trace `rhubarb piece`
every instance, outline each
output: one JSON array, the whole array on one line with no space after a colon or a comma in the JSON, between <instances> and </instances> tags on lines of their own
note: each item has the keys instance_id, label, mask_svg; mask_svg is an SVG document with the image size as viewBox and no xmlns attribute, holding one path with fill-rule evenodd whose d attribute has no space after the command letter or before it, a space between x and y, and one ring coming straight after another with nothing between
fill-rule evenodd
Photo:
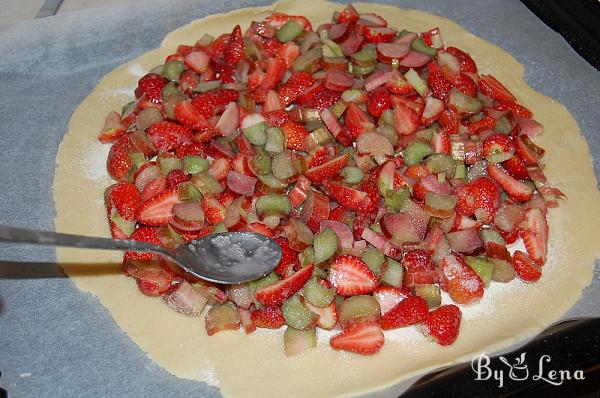
<instances>
[{"instance_id":1,"label":"rhubarb piece","mask_svg":"<svg viewBox=\"0 0 600 398\"><path fill-rule=\"evenodd\" d=\"M278 40L283 43L288 42L293 40L300 35L303 31L303 27L297 22L294 19L290 18L275 34Z\"/></svg>"},{"instance_id":2,"label":"rhubarb piece","mask_svg":"<svg viewBox=\"0 0 600 398\"><path fill-rule=\"evenodd\" d=\"M180 313L190 316L199 316L202 312L208 300L205 296L201 294L199 290L195 289L191 284L184 280L178 285L176 289L165 294L162 297L166 304L171 308Z\"/></svg>"},{"instance_id":3,"label":"rhubarb piece","mask_svg":"<svg viewBox=\"0 0 600 398\"><path fill-rule=\"evenodd\" d=\"M195 174L207 171L210 166L210 162L206 159L200 156L196 155L188 155L183 158L183 169L186 174Z\"/></svg>"},{"instance_id":4,"label":"rhubarb piece","mask_svg":"<svg viewBox=\"0 0 600 398\"><path fill-rule=\"evenodd\" d=\"M382 283L392 286L401 287L403 283L404 273L404 269L402 266L402 264L392 259L388 258L384 271L381 276Z\"/></svg>"},{"instance_id":5,"label":"rhubarb piece","mask_svg":"<svg viewBox=\"0 0 600 398\"><path fill-rule=\"evenodd\" d=\"M339 310L339 318L342 328L365 322L379 322L381 315L381 310L378 302L372 295L356 295L345 299L342 303Z\"/></svg>"},{"instance_id":6,"label":"rhubarb piece","mask_svg":"<svg viewBox=\"0 0 600 398\"><path fill-rule=\"evenodd\" d=\"M340 174L346 183L351 184L356 184L360 183L363 179L364 175L363 171L359 168L354 166L346 166L341 170Z\"/></svg>"},{"instance_id":7,"label":"rhubarb piece","mask_svg":"<svg viewBox=\"0 0 600 398\"><path fill-rule=\"evenodd\" d=\"M256 210L257 214L261 217L266 216L274 216L283 217L291 212L291 203L288 197L282 195L270 194L260 196L256 202Z\"/></svg>"},{"instance_id":8,"label":"rhubarb piece","mask_svg":"<svg viewBox=\"0 0 600 398\"><path fill-rule=\"evenodd\" d=\"M237 309L232 303L226 303L224 304L218 304L213 306L206 314L205 325L207 333L210 337L216 333L227 330L238 330L240 326L240 321Z\"/></svg>"},{"instance_id":9,"label":"rhubarb piece","mask_svg":"<svg viewBox=\"0 0 600 398\"><path fill-rule=\"evenodd\" d=\"M337 250L338 246L338 238L336 233L330 228L325 228L315 235L313 244L315 253L315 263L319 264L329 259L334 255Z\"/></svg>"},{"instance_id":10,"label":"rhubarb piece","mask_svg":"<svg viewBox=\"0 0 600 398\"><path fill-rule=\"evenodd\" d=\"M483 296L484 290L484 284L482 280L474 270L468 266L463 256L455 254L450 254L442 259L440 266L443 275L446 281L446 287L451 298L456 302L460 304L469 304L479 300Z\"/></svg>"},{"instance_id":11,"label":"rhubarb piece","mask_svg":"<svg viewBox=\"0 0 600 398\"><path fill-rule=\"evenodd\" d=\"M383 253L377 249L373 247L368 247L365 251L361 257L361 260L372 270L375 275L380 275L381 273L382 266L385 262L385 258Z\"/></svg>"},{"instance_id":12,"label":"rhubarb piece","mask_svg":"<svg viewBox=\"0 0 600 398\"><path fill-rule=\"evenodd\" d=\"M426 157L432 154L433 150L429 144L425 142L421 141L414 141L404 150L403 155L404 161L407 166L418 164Z\"/></svg>"},{"instance_id":13,"label":"rhubarb piece","mask_svg":"<svg viewBox=\"0 0 600 398\"><path fill-rule=\"evenodd\" d=\"M334 298L335 294L334 290L326 287L315 278L311 278L306 284L303 289L303 295L306 300L311 304L318 307L325 307L332 303Z\"/></svg>"},{"instance_id":14,"label":"rhubarb piece","mask_svg":"<svg viewBox=\"0 0 600 398\"><path fill-rule=\"evenodd\" d=\"M479 276L483 282L485 288L489 287L492 277L494 270L494 263L486 260L485 258L481 257L466 256L465 258L468 264Z\"/></svg>"},{"instance_id":15,"label":"rhubarb piece","mask_svg":"<svg viewBox=\"0 0 600 398\"><path fill-rule=\"evenodd\" d=\"M288 326L284 332L285 356L294 356L308 349L316 347L317 343L316 333L316 329L312 328L304 330L299 330Z\"/></svg>"},{"instance_id":16,"label":"rhubarb piece","mask_svg":"<svg viewBox=\"0 0 600 398\"><path fill-rule=\"evenodd\" d=\"M316 322L316 315L307 309L302 303L299 295L294 295L283 304L282 308L283 316L287 325L293 328L302 330L312 328Z\"/></svg>"},{"instance_id":17,"label":"rhubarb piece","mask_svg":"<svg viewBox=\"0 0 600 398\"><path fill-rule=\"evenodd\" d=\"M430 309L438 307L441 305L441 292L439 286L432 284L416 284L414 288L415 295L420 297L424 299Z\"/></svg>"}]
</instances>

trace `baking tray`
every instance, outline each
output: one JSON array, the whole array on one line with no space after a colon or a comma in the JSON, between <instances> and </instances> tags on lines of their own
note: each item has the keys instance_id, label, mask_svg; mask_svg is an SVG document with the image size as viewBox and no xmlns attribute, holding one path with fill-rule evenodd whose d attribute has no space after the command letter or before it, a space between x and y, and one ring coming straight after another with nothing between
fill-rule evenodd
<instances>
[{"instance_id":1,"label":"baking tray","mask_svg":"<svg viewBox=\"0 0 600 398\"><path fill-rule=\"evenodd\" d=\"M5 224L49 230L53 229L54 206L52 200L52 185L56 154L72 112L104 75L119 65L157 47L168 32L196 18L237 8L267 4L271 1L252 1L220 2L181 0L176 3L160 0L153 0L60 15L22 23L0 29L0 127L0 162L2 169L0 184L5 189L0 196L0 213ZM44 396L79 397L88 395L142 397L158 395L166 397L192 396L219 397L218 389L193 381L178 379L158 367L116 326L107 310L93 296L80 292L58 267L53 249L47 248L1 245L0 250L0 353L0 385L13 397L35 397ZM525 65L525 77L531 86L565 104L578 122L595 156L594 165L597 176L599 171L600 143L596 128L600 125L600 73L573 51L563 38L549 28L517 0L459 1L384 1L405 8L417 8L453 19L475 34L505 49ZM593 284L567 316L599 316L595 303L600 302L600 276L596 273ZM378 395L395 396L399 391L391 389Z\"/></svg>"}]
</instances>

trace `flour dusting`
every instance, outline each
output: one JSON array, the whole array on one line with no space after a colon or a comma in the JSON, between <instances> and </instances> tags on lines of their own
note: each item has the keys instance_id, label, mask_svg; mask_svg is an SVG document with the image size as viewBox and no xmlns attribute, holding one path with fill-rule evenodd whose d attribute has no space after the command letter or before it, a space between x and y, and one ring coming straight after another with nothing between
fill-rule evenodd
<instances>
[{"instance_id":1,"label":"flour dusting","mask_svg":"<svg viewBox=\"0 0 600 398\"><path fill-rule=\"evenodd\" d=\"M141 66L140 64L136 63L132 63L126 67L126 70L132 75L137 77L141 77L147 73L146 69Z\"/></svg>"},{"instance_id":2,"label":"flour dusting","mask_svg":"<svg viewBox=\"0 0 600 398\"><path fill-rule=\"evenodd\" d=\"M105 187L110 185L111 181L106 168L106 164L108 155L111 145L107 144L103 144L99 142L96 142L90 146L81 160L81 165L85 178L96 182L100 185Z\"/></svg>"}]
</instances>

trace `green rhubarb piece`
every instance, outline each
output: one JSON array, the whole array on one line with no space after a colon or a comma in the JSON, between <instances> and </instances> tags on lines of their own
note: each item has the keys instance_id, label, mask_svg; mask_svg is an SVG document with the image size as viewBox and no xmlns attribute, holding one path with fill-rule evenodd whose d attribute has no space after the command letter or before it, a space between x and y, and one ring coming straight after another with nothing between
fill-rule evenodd
<instances>
[{"instance_id":1,"label":"green rhubarb piece","mask_svg":"<svg viewBox=\"0 0 600 398\"><path fill-rule=\"evenodd\" d=\"M373 247L368 247L364 252L361 257L362 261L366 263L366 264L376 275L380 275L381 268L385 261L385 257L383 253L379 250Z\"/></svg>"},{"instance_id":2,"label":"green rhubarb piece","mask_svg":"<svg viewBox=\"0 0 600 398\"><path fill-rule=\"evenodd\" d=\"M395 191L388 191L383 195L387 210L391 213L395 213L400 211L404 203L410 196L410 189L407 187L402 187Z\"/></svg>"},{"instance_id":3,"label":"green rhubarb piece","mask_svg":"<svg viewBox=\"0 0 600 398\"><path fill-rule=\"evenodd\" d=\"M207 311L205 322L206 328L209 335L225 330L235 330L239 329L240 323L239 315L236 306L230 302L222 304L215 304Z\"/></svg>"},{"instance_id":4,"label":"green rhubarb piece","mask_svg":"<svg viewBox=\"0 0 600 398\"><path fill-rule=\"evenodd\" d=\"M206 47L212 43L214 39L215 38L211 35L207 33L206 33L195 43L200 47Z\"/></svg>"},{"instance_id":5,"label":"green rhubarb piece","mask_svg":"<svg viewBox=\"0 0 600 398\"><path fill-rule=\"evenodd\" d=\"M347 102L342 99L340 99L331 107L330 108L331 113L337 118L340 118L347 108L348 104Z\"/></svg>"},{"instance_id":6,"label":"green rhubarb piece","mask_svg":"<svg viewBox=\"0 0 600 398\"><path fill-rule=\"evenodd\" d=\"M364 175L363 171L359 168L355 166L345 166L340 173L340 174L346 183L351 184L357 184L363 181Z\"/></svg>"},{"instance_id":7,"label":"green rhubarb piece","mask_svg":"<svg viewBox=\"0 0 600 398\"><path fill-rule=\"evenodd\" d=\"M165 85L165 86L162 91L162 95L164 99L170 96L174 95L179 92L177 85L175 82L172 81Z\"/></svg>"},{"instance_id":8,"label":"green rhubarb piece","mask_svg":"<svg viewBox=\"0 0 600 398\"><path fill-rule=\"evenodd\" d=\"M316 319L317 315L313 313L305 307L301 301L300 296L297 294L287 300L282 306L283 316L287 325L297 329L306 329L312 325Z\"/></svg>"},{"instance_id":9,"label":"green rhubarb piece","mask_svg":"<svg viewBox=\"0 0 600 398\"><path fill-rule=\"evenodd\" d=\"M209 196L209 195L222 192L223 188L216 179L206 172L202 172L197 174L192 177L191 182L201 193L205 197Z\"/></svg>"},{"instance_id":10,"label":"green rhubarb piece","mask_svg":"<svg viewBox=\"0 0 600 398\"><path fill-rule=\"evenodd\" d=\"M418 138L431 142L435 131L435 128L428 128L426 129L420 130L416 132L416 138Z\"/></svg>"},{"instance_id":11,"label":"green rhubarb piece","mask_svg":"<svg viewBox=\"0 0 600 398\"><path fill-rule=\"evenodd\" d=\"M341 46L333 41L327 38L322 38L321 40L323 51L323 56L326 57L343 57L344 55Z\"/></svg>"},{"instance_id":12,"label":"green rhubarb piece","mask_svg":"<svg viewBox=\"0 0 600 398\"><path fill-rule=\"evenodd\" d=\"M391 258L387 258L387 264L382 275L382 283L392 286L401 287L403 282L404 273L404 269L401 263Z\"/></svg>"},{"instance_id":13,"label":"green rhubarb piece","mask_svg":"<svg viewBox=\"0 0 600 398\"><path fill-rule=\"evenodd\" d=\"M335 292L333 289L329 289L319 283L319 281L315 278L311 278L306 284L303 289L303 295L308 302L318 307L325 307L329 305L333 300L335 296Z\"/></svg>"},{"instance_id":14,"label":"green rhubarb piece","mask_svg":"<svg viewBox=\"0 0 600 398\"><path fill-rule=\"evenodd\" d=\"M283 132L280 128L276 127L268 127L265 131L266 135L266 139L265 150L271 153L280 153L284 151L285 147L285 136Z\"/></svg>"},{"instance_id":15,"label":"green rhubarb piece","mask_svg":"<svg viewBox=\"0 0 600 398\"><path fill-rule=\"evenodd\" d=\"M222 233L224 232L228 232L228 231L223 222L221 222L214 225L214 230L213 228L212 234Z\"/></svg>"},{"instance_id":16,"label":"green rhubarb piece","mask_svg":"<svg viewBox=\"0 0 600 398\"><path fill-rule=\"evenodd\" d=\"M357 295L346 298L341 304L339 314L339 319L343 327L348 325L355 324L367 321L377 321L381 315L380 305L374 297L370 295Z\"/></svg>"},{"instance_id":17,"label":"green rhubarb piece","mask_svg":"<svg viewBox=\"0 0 600 398\"><path fill-rule=\"evenodd\" d=\"M515 271L513 265L509 262L501 259L489 258L487 259L494 265L491 279L497 282L506 283L511 281L516 277Z\"/></svg>"},{"instance_id":18,"label":"green rhubarb piece","mask_svg":"<svg viewBox=\"0 0 600 398\"><path fill-rule=\"evenodd\" d=\"M494 130L503 134L509 134L511 131L511 125L508 119L504 116L502 116L496 120L496 122Z\"/></svg>"},{"instance_id":19,"label":"green rhubarb piece","mask_svg":"<svg viewBox=\"0 0 600 398\"><path fill-rule=\"evenodd\" d=\"M185 69L185 64L178 60L174 60L166 62L164 67L163 74L164 77L173 82L178 82L181 74Z\"/></svg>"},{"instance_id":20,"label":"green rhubarb piece","mask_svg":"<svg viewBox=\"0 0 600 398\"><path fill-rule=\"evenodd\" d=\"M456 160L456 167L454 175L454 178L461 179L466 179L467 177L467 168L465 164L461 161Z\"/></svg>"},{"instance_id":21,"label":"green rhubarb piece","mask_svg":"<svg viewBox=\"0 0 600 398\"><path fill-rule=\"evenodd\" d=\"M420 53L433 57L437 54L437 50L433 48L428 46L421 37L417 37L411 41L410 45L411 49Z\"/></svg>"},{"instance_id":22,"label":"green rhubarb piece","mask_svg":"<svg viewBox=\"0 0 600 398\"><path fill-rule=\"evenodd\" d=\"M252 292L254 299L255 304L257 308L261 308L262 306L255 298L256 291L262 288L266 287L275 283L281 280L275 272L271 272L271 273L264 277L250 282L248 284Z\"/></svg>"},{"instance_id":23,"label":"green rhubarb piece","mask_svg":"<svg viewBox=\"0 0 600 398\"><path fill-rule=\"evenodd\" d=\"M297 38L303 31L303 27L297 22L293 18L289 18L287 22L276 32L276 37L280 42L285 43L293 40Z\"/></svg>"},{"instance_id":24,"label":"green rhubarb piece","mask_svg":"<svg viewBox=\"0 0 600 398\"><path fill-rule=\"evenodd\" d=\"M195 174L206 171L210 168L210 162L206 159L200 156L196 155L186 155L183 159L183 169L186 174Z\"/></svg>"},{"instance_id":25,"label":"green rhubarb piece","mask_svg":"<svg viewBox=\"0 0 600 398\"><path fill-rule=\"evenodd\" d=\"M220 80L212 80L210 81L202 82L197 84L191 91L203 93L206 92L220 88L222 81Z\"/></svg>"},{"instance_id":26,"label":"green rhubarb piece","mask_svg":"<svg viewBox=\"0 0 600 398\"><path fill-rule=\"evenodd\" d=\"M382 114L380 120L384 122L386 125L393 126L394 122L394 114L392 109L386 109Z\"/></svg>"},{"instance_id":27,"label":"green rhubarb piece","mask_svg":"<svg viewBox=\"0 0 600 398\"><path fill-rule=\"evenodd\" d=\"M158 65L152 68L148 71L148 74L155 74L162 75L164 70L164 64L160 65Z\"/></svg>"},{"instance_id":28,"label":"green rhubarb piece","mask_svg":"<svg viewBox=\"0 0 600 398\"><path fill-rule=\"evenodd\" d=\"M130 236L135 230L136 222L123 219L119 213L114 209L111 213L111 220L126 236Z\"/></svg>"},{"instance_id":29,"label":"green rhubarb piece","mask_svg":"<svg viewBox=\"0 0 600 398\"><path fill-rule=\"evenodd\" d=\"M178 90L176 90L163 97L163 103L162 105L163 111L168 118L172 120L176 120L175 111L175 107L178 103L187 99L185 95Z\"/></svg>"},{"instance_id":30,"label":"green rhubarb piece","mask_svg":"<svg viewBox=\"0 0 600 398\"><path fill-rule=\"evenodd\" d=\"M453 87L450 91L448 100L451 106L458 110L461 113L471 114L475 114L481 111L484 105L482 101L469 96L461 92Z\"/></svg>"},{"instance_id":31,"label":"green rhubarb piece","mask_svg":"<svg viewBox=\"0 0 600 398\"><path fill-rule=\"evenodd\" d=\"M264 175L269 174L273 172L273 160L270 155L260 148L257 148L257 153L249 159L255 167L256 171L260 174Z\"/></svg>"},{"instance_id":32,"label":"green rhubarb piece","mask_svg":"<svg viewBox=\"0 0 600 398\"><path fill-rule=\"evenodd\" d=\"M453 195L439 194L431 192L427 192L425 196L425 210L433 216L441 218L446 218L451 217L453 213L457 203L457 198Z\"/></svg>"},{"instance_id":33,"label":"green rhubarb piece","mask_svg":"<svg viewBox=\"0 0 600 398\"><path fill-rule=\"evenodd\" d=\"M436 153L427 157L425 164L428 170L432 173L437 174L444 173L445 175L450 177L455 175L456 167L456 161L450 155L438 153Z\"/></svg>"},{"instance_id":34,"label":"green rhubarb piece","mask_svg":"<svg viewBox=\"0 0 600 398\"><path fill-rule=\"evenodd\" d=\"M371 225L371 229L375 232L379 234L383 234L381 227L379 222L376 223Z\"/></svg>"},{"instance_id":35,"label":"green rhubarb piece","mask_svg":"<svg viewBox=\"0 0 600 398\"><path fill-rule=\"evenodd\" d=\"M469 266L477 273L484 283L484 285L487 289L492 279L492 276L494 272L494 263L491 262L482 257L466 256L466 259Z\"/></svg>"},{"instance_id":36,"label":"green rhubarb piece","mask_svg":"<svg viewBox=\"0 0 600 398\"><path fill-rule=\"evenodd\" d=\"M183 165L182 160L178 158L174 157L166 157L158 156L157 161L158 159L158 164L162 175L168 175L171 170L177 169L181 169Z\"/></svg>"},{"instance_id":37,"label":"green rhubarb piece","mask_svg":"<svg viewBox=\"0 0 600 398\"><path fill-rule=\"evenodd\" d=\"M284 332L284 336L285 356L294 356L308 349L316 347L317 343L316 331L315 327L304 330L299 330L288 326Z\"/></svg>"},{"instance_id":38,"label":"green rhubarb piece","mask_svg":"<svg viewBox=\"0 0 600 398\"><path fill-rule=\"evenodd\" d=\"M133 152L129 153L129 158L132 164L133 168L133 170L137 171L141 166L147 162L147 161L144 155L140 152Z\"/></svg>"},{"instance_id":39,"label":"green rhubarb piece","mask_svg":"<svg viewBox=\"0 0 600 398\"><path fill-rule=\"evenodd\" d=\"M364 66L353 65L353 73L357 75L363 76L367 76L375 70L376 64Z\"/></svg>"},{"instance_id":40,"label":"green rhubarb piece","mask_svg":"<svg viewBox=\"0 0 600 398\"><path fill-rule=\"evenodd\" d=\"M429 91L427 84L414 69L410 68L409 71L404 74L404 76L408 82L421 97L426 97Z\"/></svg>"},{"instance_id":41,"label":"green rhubarb piece","mask_svg":"<svg viewBox=\"0 0 600 398\"><path fill-rule=\"evenodd\" d=\"M403 157L406 165L411 166L419 163L426 157L432 154L433 150L430 144L420 140L415 140L409 144L407 148L403 151Z\"/></svg>"},{"instance_id":42,"label":"green rhubarb piece","mask_svg":"<svg viewBox=\"0 0 600 398\"><path fill-rule=\"evenodd\" d=\"M131 101L124 105L123 106L121 111L121 115L124 115L134 106L135 102L136 101Z\"/></svg>"},{"instance_id":43,"label":"green rhubarb piece","mask_svg":"<svg viewBox=\"0 0 600 398\"><path fill-rule=\"evenodd\" d=\"M274 176L282 180L285 180L294 176L298 173L294 159L294 157L291 151L285 151L274 156L272 162L272 172Z\"/></svg>"},{"instance_id":44,"label":"green rhubarb piece","mask_svg":"<svg viewBox=\"0 0 600 398\"><path fill-rule=\"evenodd\" d=\"M469 181L472 181L480 177L487 176L487 162L483 161L479 161L474 164L470 166L467 173L467 177Z\"/></svg>"},{"instance_id":45,"label":"green rhubarb piece","mask_svg":"<svg viewBox=\"0 0 600 398\"><path fill-rule=\"evenodd\" d=\"M267 140L266 130L267 126L266 122L260 122L253 125L242 129L242 132L247 139L254 145L261 146L265 145Z\"/></svg>"},{"instance_id":46,"label":"green rhubarb piece","mask_svg":"<svg viewBox=\"0 0 600 398\"><path fill-rule=\"evenodd\" d=\"M427 303L429 308L435 308L441 306L441 294L439 286L432 284L417 284L414 287L415 296L416 295L424 299Z\"/></svg>"},{"instance_id":47,"label":"green rhubarb piece","mask_svg":"<svg viewBox=\"0 0 600 398\"><path fill-rule=\"evenodd\" d=\"M180 234L172 227L170 225L166 225L159 228L157 234L159 239L165 247L174 249L184 243L184 241Z\"/></svg>"},{"instance_id":48,"label":"green rhubarb piece","mask_svg":"<svg viewBox=\"0 0 600 398\"><path fill-rule=\"evenodd\" d=\"M360 51L356 53L351 55L352 61L355 67L365 67L374 68L377 63L377 52L375 46L370 44L364 46ZM356 69L354 72L356 73Z\"/></svg>"},{"instance_id":49,"label":"green rhubarb piece","mask_svg":"<svg viewBox=\"0 0 600 398\"><path fill-rule=\"evenodd\" d=\"M270 188L277 189L282 189L287 188L288 184L283 182L282 180L276 177L272 174L268 174L264 175L259 174L256 176L259 180L259 181Z\"/></svg>"},{"instance_id":50,"label":"green rhubarb piece","mask_svg":"<svg viewBox=\"0 0 600 398\"><path fill-rule=\"evenodd\" d=\"M305 141L305 145L306 151L310 151L317 148L317 147L324 146L332 142L333 142L333 137L325 127L324 127L319 120L316 125L319 127L312 129ZM310 129L308 125L307 123L307 129L311 130ZM313 123L312 121L308 123Z\"/></svg>"},{"instance_id":51,"label":"green rhubarb piece","mask_svg":"<svg viewBox=\"0 0 600 398\"><path fill-rule=\"evenodd\" d=\"M338 247L338 237L336 233L330 228L326 228L315 235L313 243L315 254L315 263L319 264L331 258L335 253Z\"/></svg>"},{"instance_id":52,"label":"green rhubarb piece","mask_svg":"<svg viewBox=\"0 0 600 398\"><path fill-rule=\"evenodd\" d=\"M401 38L407 35L411 35L415 34L414 32L404 29L403 29L398 33L398 37Z\"/></svg>"},{"instance_id":53,"label":"green rhubarb piece","mask_svg":"<svg viewBox=\"0 0 600 398\"><path fill-rule=\"evenodd\" d=\"M320 60L323 56L322 47L318 46L310 49L303 54L298 57L292 64L292 68L291 68L293 72L305 71L311 73L313 73L317 70L313 70L317 60Z\"/></svg>"},{"instance_id":54,"label":"green rhubarb piece","mask_svg":"<svg viewBox=\"0 0 600 398\"><path fill-rule=\"evenodd\" d=\"M178 185L178 195L180 200L186 202L196 202L202 200L202 195L200 191L190 182L184 182Z\"/></svg>"},{"instance_id":55,"label":"green rhubarb piece","mask_svg":"<svg viewBox=\"0 0 600 398\"><path fill-rule=\"evenodd\" d=\"M302 267L315 263L315 251L313 247L314 246L307 246L299 255L299 260L301 264Z\"/></svg>"},{"instance_id":56,"label":"green rhubarb piece","mask_svg":"<svg viewBox=\"0 0 600 398\"><path fill-rule=\"evenodd\" d=\"M387 138L394 147L397 143L398 139L397 131L393 126L382 123L377 127L377 132Z\"/></svg>"},{"instance_id":57,"label":"green rhubarb piece","mask_svg":"<svg viewBox=\"0 0 600 398\"><path fill-rule=\"evenodd\" d=\"M484 246L488 244L489 242L493 242L503 246L507 245L504 239L496 230L488 228L482 228L479 232L481 238L484 243Z\"/></svg>"},{"instance_id":58,"label":"green rhubarb piece","mask_svg":"<svg viewBox=\"0 0 600 398\"><path fill-rule=\"evenodd\" d=\"M283 195L273 194L268 194L259 197L256 202L255 208L257 213L259 217L266 216L271 216L275 215L280 217L289 214L291 211L291 203L288 197Z\"/></svg>"}]
</instances>

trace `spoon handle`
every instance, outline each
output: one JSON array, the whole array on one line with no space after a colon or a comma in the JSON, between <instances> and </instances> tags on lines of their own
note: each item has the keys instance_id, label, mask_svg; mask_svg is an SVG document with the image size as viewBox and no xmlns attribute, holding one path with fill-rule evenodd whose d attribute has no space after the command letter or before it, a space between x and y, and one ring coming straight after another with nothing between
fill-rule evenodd
<instances>
[{"instance_id":1,"label":"spoon handle","mask_svg":"<svg viewBox=\"0 0 600 398\"><path fill-rule=\"evenodd\" d=\"M96 237L91 237L76 235L45 231L41 231L25 229L7 226L0 226L0 241L8 242L45 245L62 246L80 248L88 248L110 250L128 250L144 252L150 251L160 253L166 252L159 246L149 243L130 240L113 239Z\"/></svg>"}]
</instances>

